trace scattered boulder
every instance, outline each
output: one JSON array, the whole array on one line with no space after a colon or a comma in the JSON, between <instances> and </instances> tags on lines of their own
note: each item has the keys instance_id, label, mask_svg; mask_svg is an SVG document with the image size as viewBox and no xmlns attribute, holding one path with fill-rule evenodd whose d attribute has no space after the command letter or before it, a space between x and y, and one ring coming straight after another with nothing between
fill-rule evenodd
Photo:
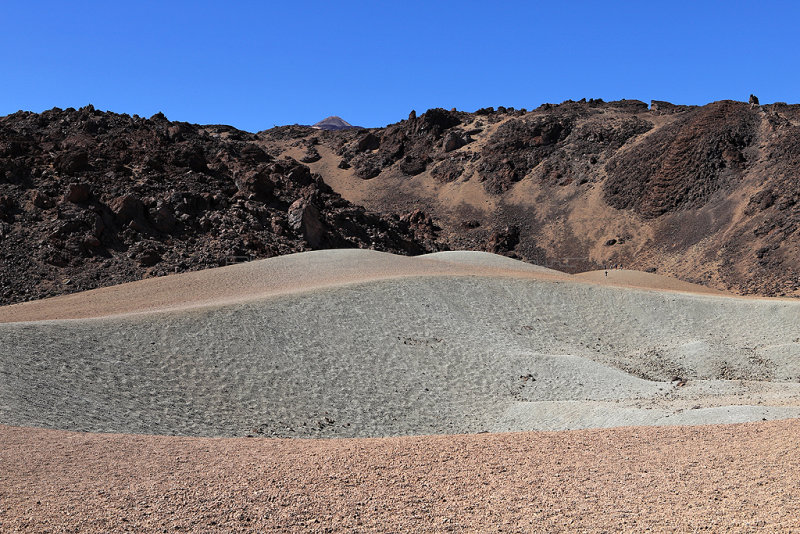
<instances>
[{"instance_id":1,"label":"scattered boulder","mask_svg":"<svg viewBox=\"0 0 800 534\"><path fill-rule=\"evenodd\" d=\"M87 202L91 195L91 191L89 185L84 183L71 183L68 187L64 197L65 201L77 204L81 204Z\"/></svg>"},{"instance_id":2,"label":"scattered boulder","mask_svg":"<svg viewBox=\"0 0 800 534\"><path fill-rule=\"evenodd\" d=\"M163 247L159 242L151 240L144 240L138 242L129 249L129 256L137 261L138 264L143 267L150 267L155 265L162 260L162 255Z\"/></svg>"},{"instance_id":3,"label":"scattered boulder","mask_svg":"<svg viewBox=\"0 0 800 534\"><path fill-rule=\"evenodd\" d=\"M356 145L356 152L362 152L369 151L377 149L380 145L380 139L371 132L359 139Z\"/></svg>"},{"instance_id":4,"label":"scattered boulder","mask_svg":"<svg viewBox=\"0 0 800 534\"><path fill-rule=\"evenodd\" d=\"M300 160L301 162L306 163L313 163L320 160L321 156L316 146L311 145L307 149L305 154Z\"/></svg>"},{"instance_id":5,"label":"scattered boulder","mask_svg":"<svg viewBox=\"0 0 800 534\"><path fill-rule=\"evenodd\" d=\"M463 162L455 158L450 158L440 162L433 167L431 171L431 175L440 182L448 183L456 180L464 173L464 166Z\"/></svg>"},{"instance_id":6,"label":"scattered boulder","mask_svg":"<svg viewBox=\"0 0 800 534\"><path fill-rule=\"evenodd\" d=\"M320 219L320 214L318 209L306 199L301 198L292 203L288 211L288 223L290 228L302 235L312 248L321 248L324 243L326 235L326 231L324 226Z\"/></svg>"},{"instance_id":7,"label":"scattered boulder","mask_svg":"<svg viewBox=\"0 0 800 534\"><path fill-rule=\"evenodd\" d=\"M35 207L42 209L47 209L52 208L55 204L53 199L47 195L40 191L35 191L32 196L32 202Z\"/></svg>"},{"instance_id":8,"label":"scattered boulder","mask_svg":"<svg viewBox=\"0 0 800 534\"><path fill-rule=\"evenodd\" d=\"M109 203L109 207L116 218L122 224L126 224L135 221L141 221L144 217L145 207L141 200L135 194L126 194L116 198Z\"/></svg>"},{"instance_id":9,"label":"scattered boulder","mask_svg":"<svg viewBox=\"0 0 800 534\"><path fill-rule=\"evenodd\" d=\"M272 157L268 154L260 147L251 143L246 143L239 151L239 156L244 161L252 163L264 163L272 161Z\"/></svg>"},{"instance_id":10,"label":"scattered boulder","mask_svg":"<svg viewBox=\"0 0 800 534\"><path fill-rule=\"evenodd\" d=\"M443 142L443 148L445 152L450 152L459 148L463 147L466 143L463 137L456 132L450 130L445 136Z\"/></svg>"},{"instance_id":11,"label":"scattered boulder","mask_svg":"<svg viewBox=\"0 0 800 534\"><path fill-rule=\"evenodd\" d=\"M492 234L486 246L486 251L497 254L506 254L514 250L519 243L520 239L520 232L518 226L508 226L502 230L496 231Z\"/></svg>"},{"instance_id":12,"label":"scattered boulder","mask_svg":"<svg viewBox=\"0 0 800 534\"><path fill-rule=\"evenodd\" d=\"M427 163L421 158L410 156L406 156L401 162L399 166L401 171L405 174L411 176L417 175L425 171L427 167Z\"/></svg>"},{"instance_id":13,"label":"scattered boulder","mask_svg":"<svg viewBox=\"0 0 800 534\"><path fill-rule=\"evenodd\" d=\"M60 153L56 157L53 163L54 168L61 174L73 175L86 170L89 168L89 158L87 150L75 149Z\"/></svg>"},{"instance_id":14,"label":"scattered boulder","mask_svg":"<svg viewBox=\"0 0 800 534\"><path fill-rule=\"evenodd\" d=\"M266 169L259 169L261 170L244 172L235 179L236 186L240 195L246 198L252 195L261 199L269 198L272 194L275 188L275 183L273 182Z\"/></svg>"},{"instance_id":15,"label":"scattered boulder","mask_svg":"<svg viewBox=\"0 0 800 534\"><path fill-rule=\"evenodd\" d=\"M16 208L16 203L14 199L9 196L5 195L0 195L0 220L11 221L13 220L13 215L12 211Z\"/></svg>"},{"instance_id":16,"label":"scattered boulder","mask_svg":"<svg viewBox=\"0 0 800 534\"><path fill-rule=\"evenodd\" d=\"M173 164L182 167L186 167L195 172L204 173L208 171L207 160L202 148L196 145L189 145L187 146L183 146L176 150L173 156Z\"/></svg>"},{"instance_id":17,"label":"scattered boulder","mask_svg":"<svg viewBox=\"0 0 800 534\"><path fill-rule=\"evenodd\" d=\"M164 203L160 201L157 205L154 211L150 214L155 228L159 231L165 233L172 233L176 228L177 220L172 210Z\"/></svg>"}]
</instances>

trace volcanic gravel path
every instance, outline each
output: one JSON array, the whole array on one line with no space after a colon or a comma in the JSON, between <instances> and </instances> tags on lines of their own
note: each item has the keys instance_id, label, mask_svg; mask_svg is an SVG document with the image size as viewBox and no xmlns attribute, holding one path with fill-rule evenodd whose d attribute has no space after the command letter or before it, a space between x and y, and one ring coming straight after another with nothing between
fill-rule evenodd
<instances>
[{"instance_id":1,"label":"volcanic gravel path","mask_svg":"<svg viewBox=\"0 0 800 534\"><path fill-rule=\"evenodd\" d=\"M219 439L154 436L88 434L27 428L0 427L0 529L4 532L137 532L146 531L257 532L523 532L540 531L713 532L794 531L800 528L800 455L800 421L782 421L713 426L626 428L557 432L324 440Z\"/></svg>"}]
</instances>

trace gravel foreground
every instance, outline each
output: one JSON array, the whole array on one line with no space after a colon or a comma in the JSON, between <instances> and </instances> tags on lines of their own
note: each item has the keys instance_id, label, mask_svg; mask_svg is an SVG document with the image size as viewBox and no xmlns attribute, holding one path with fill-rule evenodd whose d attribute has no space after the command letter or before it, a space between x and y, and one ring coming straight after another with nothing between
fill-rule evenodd
<instances>
[{"instance_id":1,"label":"gravel foreground","mask_svg":"<svg viewBox=\"0 0 800 534\"><path fill-rule=\"evenodd\" d=\"M797 510L800 503L800 421L791 420L716 426L627 428L576 431L326 440L221 439L80 433L0 426L0 529L4 532L137 532L145 531L438 532L624 531L693 532L796 531L800 526Z\"/></svg>"}]
</instances>

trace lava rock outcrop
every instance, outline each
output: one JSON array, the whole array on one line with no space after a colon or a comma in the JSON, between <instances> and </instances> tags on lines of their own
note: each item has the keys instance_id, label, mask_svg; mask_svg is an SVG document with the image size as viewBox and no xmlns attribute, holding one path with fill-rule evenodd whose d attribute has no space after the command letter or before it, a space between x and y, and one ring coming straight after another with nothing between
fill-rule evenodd
<instances>
[{"instance_id":1,"label":"lava rock outcrop","mask_svg":"<svg viewBox=\"0 0 800 534\"><path fill-rule=\"evenodd\" d=\"M435 239L419 240L413 224L396 216L379 216L344 200L305 166L290 158L275 158L258 145L256 135L225 126L202 126L169 121L161 114L146 118L98 111L90 106L79 109L53 109L40 114L21 112L0 118L0 305L172 273L218 266L233 262L319 248L362 247L414 255L436 249ZM308 144L308 153L313 160L315 146Z\"/></svg>"}]
</instances>

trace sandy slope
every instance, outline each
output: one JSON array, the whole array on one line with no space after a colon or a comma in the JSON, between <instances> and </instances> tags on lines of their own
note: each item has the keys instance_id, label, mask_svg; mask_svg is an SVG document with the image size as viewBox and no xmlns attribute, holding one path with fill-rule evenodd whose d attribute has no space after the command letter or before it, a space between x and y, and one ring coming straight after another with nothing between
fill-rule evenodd
<instances>
[{"instance_id":1,"label":"sandy slope","mask_svg":"<svg viewBox=\"0 0 800 534\"><path fill-rule=\"evenodd\" d=\"M703 427L628 428L548 433L500 434L345 440L210 439L88 434L0 426L0 530L7 532L153 532L157 531L228 532L645 532L792 532L800 528L797 511L800 500L800 422L784 421Z\"/></svg>"},{"instance_id":2,"label":"sandy slope","mask_svg":"<svg viewBox=\"0 0 800 534\"><path fill-rule=\"evenodd\" d=\"M662 277L622 271L570 276L483 253L442 253L420 258L400 258L368 251L324 251L142 282L0 309L0 488L0 530L10 532L207 531L475 531L774 531L800 528L796 510L800 500L799 421L759 421L800 416L800 302L715 296ZM560 432L492 433L513 430L621 427ZM174 437L144 434L182 434L200 436L258 436L254 439ZM709 426L652 426L737 421L760 422ZM338 437L346 439L282 440L262 436ZM103 434L34 428L140 433ZM348 436L405 436L352 439Z\"/></svg>"},{"instance_id":3,"label":"sandy slope","mask_svg":"<svg viewBox=\"0 0 800 534\"><path fill-rule=\"evenodd\" d=\"M724 295L724 292L711 288L676 279L671 277L638 271L623 269L611 269L579 273L574 275L574 279L590 282L625 287L633 287L675 291Z\"/></svg>"},{"instance_id":4,"label":"sandy slope","mask_svg":"<svg viewBox=\"0 0 800 534\"><path fill-rule=\"evenodd\" d=\"M663 276L631 271L611 271L609 278L590 273L572 277L564 273L485 252L465 251L440 252L416 257L409 257L368 250L343 249L299 253L220 268L156 278L47 299L0 307L0 323L60 319L73 319L172 310L239 303L284 294L384 279L418 276L485 276L552 279L559 278L576 282L587 281L593 284L625 286L721 294L714 290Z\"/></svg>"},{"instance_id":5,"label":"sandy slope","mask_svg":"<svg viewBox=\"0 0 800 534\"><path fill-rule=\"evenodd\" d=\"M800 417L800 303L765 299L756 300L575 282L561 274L484 253L449 253L414 259L361 251L328 251L281 258L198 274L188 279L209 289L206 294L181 275L72 296L75 308L62 307L66 297L31 307L38 313L126 311L130 302L117 302L107 296L133 295L132 300L157 293L165 308L192 301L195 307L132 315L115 315L82 320L5 323L0 326L0 423L76 430L214 436L356 437L496 431L729 422ZM238 299L221 298L229 287Z\"/></svg>"},{"instance_id":6,"label":"sandy slope","mask_svg":"<svg viewBox=\"0 0 800 534\"><path fill-rule=\"evenodd\" d=\"M401 277L450 275L567 277L562 273L489 253L475 252L460 253L456 252L439 253L416 257L399 256L370 250L344 249L300 253L225 267L144 280L70 295L0 307L0 323L58 319L72 319L181 309L237 303L273 296L367 281Z\"/></svg>"}]
</instances>

